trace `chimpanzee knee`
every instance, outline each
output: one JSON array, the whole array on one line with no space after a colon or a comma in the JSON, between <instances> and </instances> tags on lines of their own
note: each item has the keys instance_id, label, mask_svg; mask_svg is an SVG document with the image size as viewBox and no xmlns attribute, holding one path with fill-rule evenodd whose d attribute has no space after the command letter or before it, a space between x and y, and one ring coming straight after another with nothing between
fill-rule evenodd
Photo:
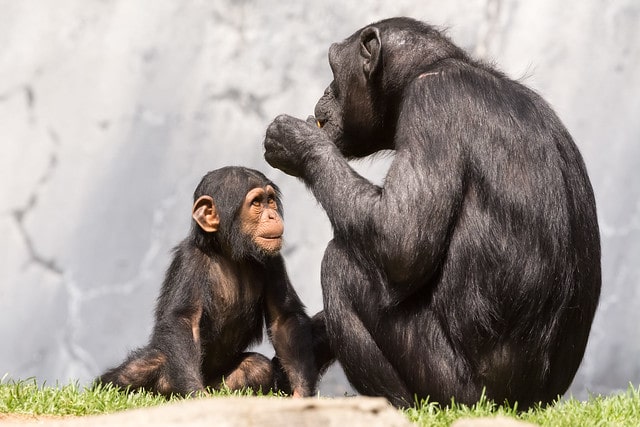
<instances>
[{"instance_id":1,"label":"chimpanzee knee","mask_svg":"<svg viewBox=\"0 0 640 427\"><path fill-rule=\"evenodd\" d=\"M232 390L237 390L245 388L250 388L255 392L262 391L267 392L273 388L274 382L274 370L271 360L259 353L244 353L241 357L239 364L227 373L224 377L224 384Z\"/></svg>"}]
</instances>

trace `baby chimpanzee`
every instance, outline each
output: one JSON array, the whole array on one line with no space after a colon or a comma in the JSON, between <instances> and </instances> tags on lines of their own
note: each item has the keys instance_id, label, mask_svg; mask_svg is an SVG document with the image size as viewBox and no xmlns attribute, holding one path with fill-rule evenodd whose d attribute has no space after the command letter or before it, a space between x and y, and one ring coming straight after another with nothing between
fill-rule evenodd
<instances>
[{"instance_id":1,"label":"baby chimpanzee","mask_svg":"<svg viewBox=\"0 0 640 427\"><path fill-rule=\"evenodd\" d=\"M174 393L186 395L203 390L207 387L219 388L224 384L233 390L248 387L256 391L278 388L296 396L308 396L313 393L318 375L311 350L311 325L303 306L288 278L283 259L279 253L282 243L283 225L279 189L260 172L242 167L226 167L207 173L195 190L192 214L193 220L190 235L177 246L157 301L154 330L148 345L135 351L119 366L108 371L97 379L102 383L111 383L119 387L142 388L166 395ZM259 353L245 352L248 346L261 341L265 320L276 355L274 362Z\"/></svg>"}]
</instances>

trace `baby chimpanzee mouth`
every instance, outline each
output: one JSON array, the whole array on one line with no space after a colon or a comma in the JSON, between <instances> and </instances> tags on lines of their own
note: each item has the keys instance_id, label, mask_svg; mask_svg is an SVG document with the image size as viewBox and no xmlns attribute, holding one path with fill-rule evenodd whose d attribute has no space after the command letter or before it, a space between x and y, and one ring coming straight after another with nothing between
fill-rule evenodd
<instances>
[{"instance_id":1,"label":"baby chimpanzee mouth","mask_svg":"<svg viewBox=\"0 0 640 427\"><path fill-rule=\"evenodd\" d=\"M277 240L282 238L282 237L281 233L280 235L266 235L258 236L261 238L267 240Z\"/></svg>"}]
</instances>

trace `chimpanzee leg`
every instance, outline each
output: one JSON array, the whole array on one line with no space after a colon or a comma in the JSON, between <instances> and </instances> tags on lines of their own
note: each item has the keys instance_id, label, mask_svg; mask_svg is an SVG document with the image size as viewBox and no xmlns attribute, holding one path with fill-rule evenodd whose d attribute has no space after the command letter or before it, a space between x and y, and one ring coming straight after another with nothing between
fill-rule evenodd
<instances>
[{"instance_id":1,"label":"chimpanzee leg","mask_svg":"<svg viewBox=\"0 0 640 427\"><path fill-rule=\"evenodd\" d=\"M159 350L149 347L143 347L131 353L128 357L120 366L110 369L97 379L98 383L106 384L110 383L123 389L128 387L132 390L143 388L149 391L156 392L165 395L173 393L187 395L191 393L202 389L202 385L196 379L190 383L173 381L169 374L168 359L166 355Z\"/></svg>"},{"instance_id":2,"label":"chimpanzee leg","mask_svg":"<svg viewBox=\"0 0 640 427\"><path fill-rule=\"evenodd\" d=\"M239 355L237 364L230 369L224 376L224 384L232 390L237 390L245 388L250 388L255 392L261 391L267 394L274 386L274 375L272 363L267 357L259 353L247 352ZM223 384L218 385L214 384L214 387L217 388Z\"/></svg>"},{"instance_id":3,"label":"chimpanzee leg","mask_svg":"<svg viewBox=\"0 0 640 427\"><path fill-rule=\"evenodd\" d=\"M373 291L375 285L353 259L334 239L326 250L322 264L322 284L325 312L326 331L335 354L342 366L349 381L359 392L365 395L386 397L393 405L400 407L411 406L414 399L405 382L378 346L371 334L372 326L369 321L378 317L378 299L373 295L368 295L368 291ZM367 313L367 319L362 318L361 313Z\"/></svg>"}]
</instances>

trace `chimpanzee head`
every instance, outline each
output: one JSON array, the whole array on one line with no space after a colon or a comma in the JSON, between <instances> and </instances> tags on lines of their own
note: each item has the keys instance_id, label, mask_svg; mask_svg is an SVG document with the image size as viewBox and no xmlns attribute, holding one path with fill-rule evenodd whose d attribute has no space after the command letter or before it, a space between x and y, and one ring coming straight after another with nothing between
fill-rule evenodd
<instances>
[{"instance_id":1,"label":"chimpanzee head","mask_svg":"<svg viewBox=\"0 0 640 427\"><path fill-rule=\"evenodd\" d=\"M195 191L192 215L194 221L192 231L199 242L213 250L222 251L236 260L252 258L261 261L264 257L278 254L282 244L282 235L284 230L279 188L261 173L252 169L241 167L225 167L208 173L204 176Z\"/></svg>"},{"instance_id":2,"label":"chimpanzee head","mask_svg":"<svg viewBox=\"0 0 640 427\"><path fill-rule=\"evenodd\" d=\"M315 107L316 124L326 131L345 157L363 157L380 150L394 148L395 127L405 94L405 87L435 63L446 58L466 58L465 54L438 31L427 24L408 18L391 18L370 25L361 29L342 42L331 45L329 52L329 62L334 78Z\"/></svg>"}]
</instances>

